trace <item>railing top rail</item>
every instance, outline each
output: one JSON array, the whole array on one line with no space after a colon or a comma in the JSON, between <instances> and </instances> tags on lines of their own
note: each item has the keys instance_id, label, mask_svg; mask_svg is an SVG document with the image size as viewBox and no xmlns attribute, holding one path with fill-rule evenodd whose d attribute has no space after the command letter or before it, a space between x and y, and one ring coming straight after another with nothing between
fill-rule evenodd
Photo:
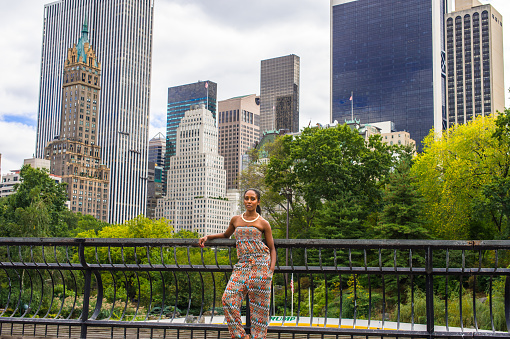
<instances>
[{"instance_id":1,"label":"railing top rail","mask_svg":"<svg viewBox=\"0 0 510 339\"><path fill-rule=\"evenodd\" d=\"M422 249L426 248L443 249L469 249L473 250L480 249L510 249L510 240L403 240L381 239L275 239L275 245L283 247L304 248L361 248ZM198 246L197 239L189 239L133 238L28 238L16 237L10 238L0 237L0 246L71 246L77 246L81 244L85 246L108 246L117 247L124 246L128 247L143 246ZM235 239L216 239L207 242L207 246L218 246L235 247Z\"/></svg>"}]
</instances>

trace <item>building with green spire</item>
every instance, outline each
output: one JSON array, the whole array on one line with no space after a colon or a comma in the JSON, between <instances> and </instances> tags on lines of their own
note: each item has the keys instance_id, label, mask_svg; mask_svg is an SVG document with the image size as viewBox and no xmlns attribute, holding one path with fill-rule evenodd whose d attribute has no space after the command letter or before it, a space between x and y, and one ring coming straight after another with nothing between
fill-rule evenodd
<instances>
[{"instance_id":1,"label":"building with green spire","mask_svg":"<svg viewBox=\"0 0 510 339\"><path fill-rule=\"evenodd\" d=\"M95 129L96 144L101 146L102 161L111 170L108 198L108 223L120 223L146 213L148 172L149 111L151 87L154 0L57 0L45 5L44 12L38 117L35 155L40 158L44 157L46 144L60 136L63 111L62 102L65 102L64 77L73 74L64 72L69 47L77 42L77 37L82 37L76 45L76 63L80 60L88 67L95 67L94 62L101 61L99 82L101 93L96 105L98 122ZM93 45L96 57L90 60L86 49ZM87 84L89 74L74 70L76 76L86 76ZM83 139L91 140L91 132L86 139L83 131ZM85 107L93 104L85 101Z\"/></svg>"},{"instance_id":2,"label":"building with green spire","mask_svg":"<svg viewBox=\"0 0 510 339\"><path fill-rule=\"evenodd\" d=\"M99 220L106 221L108 217L108 205L110 170L104 164L101 157L101 148L97 141L99 118L98 109L99 105L100 89L101 66L88 40L88 25L85 19L78 43L68 50L63 74L60 133L57 139L48 143L45 149L45 158L50 161L50 174L61 176L63 181L67 183L68 196L71 211L94 216Z\"/></svg>"}]
</instances>

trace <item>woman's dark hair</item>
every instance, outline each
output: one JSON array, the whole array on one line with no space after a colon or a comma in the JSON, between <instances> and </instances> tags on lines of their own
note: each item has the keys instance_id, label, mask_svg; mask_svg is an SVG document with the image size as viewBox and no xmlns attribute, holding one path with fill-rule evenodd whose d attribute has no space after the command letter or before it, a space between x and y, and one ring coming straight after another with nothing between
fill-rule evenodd
<instances>
[{"instance_id":1,"label":"woman's dark hair","mask_svg":"<svg viewBox=\"0 0 510 339\"><path fill-rule=\"evenodd\" d=\"M253 191L256 195L258 201L260 202L260 191L256 190L258 189L249 188L244 192L243 197L244 199L244 197L248 191ZM260 205L257 205L256 210L257 213L260 214L261 214L261 210Z\"/></svg>"}]
</instances>

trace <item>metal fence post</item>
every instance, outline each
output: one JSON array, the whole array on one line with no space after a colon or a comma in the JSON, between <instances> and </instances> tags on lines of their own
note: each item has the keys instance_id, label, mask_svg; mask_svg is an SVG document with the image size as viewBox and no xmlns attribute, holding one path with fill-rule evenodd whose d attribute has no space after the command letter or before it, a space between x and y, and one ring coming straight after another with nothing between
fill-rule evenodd
<instances>
[{"instance_id":1,"label":"metal fence post","mask_svg":"<svg viewBox=\"0 0 510 339\"><path fill-rule=\"evenodd\" d=\"M510 332L510 276L506 276L505 281L505 293L504 297L505 305L505 318L507 327L507 331Z\"/></svg>"},{"instance_id":2,"label":"metal fence post","mask_svg":"<svg viewBox=\"0 0 510 339\"><path fill-rule=\"evenodd\" d=\"M433 274L432 276L433 269L433 265L432 261L433 257L432 252L432 248L427 246L426 255L426 303L427 325L427 331L431 339L433 337L434 329L434 300L433 279Z\"/></svg>"},{"instance_id":3,"label":"metal fence post","mask_svg":"<svg viewBox=\"0 0 510 339\"><path fill-rule=\"evenodd\" d=\"M87 263L85 259L84 248L84 242L82 241L79 245L79 258L80 262L83 267L84 271L84 293L83 298L82 313L80 318L81 324L80 338L85 339L87 336L87 325L86 323L88 319L89 307L90 292L91 284L91 278L92 272Z\"/></svg>"}]
</instances>

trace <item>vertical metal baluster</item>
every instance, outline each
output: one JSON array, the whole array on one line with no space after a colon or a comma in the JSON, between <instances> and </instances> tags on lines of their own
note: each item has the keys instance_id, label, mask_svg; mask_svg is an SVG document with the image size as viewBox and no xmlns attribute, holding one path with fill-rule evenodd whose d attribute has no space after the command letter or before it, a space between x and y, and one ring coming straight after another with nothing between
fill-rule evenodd
<instances>
[{"instance_id":1,"label":"vertical metal baluster","mask_svg":"<svg viewBox=\"0 0 510 339\"><path fill-rule=\"evenodd\" d=\"M294 271L293 258L293 252L291 247L289 251L290 253L290 258L291 270ZM292 297L291 304L291 308L293 308L293 291L291 291L291 299ZM294 290L294 283L292 275L291 274L292 290ZM291 316L295 315L292 309ZM297 327L297 322L296 325Z\"/></svg>"},{"instance_id":2,"label":"vertical metal baluster","mask_svg":"<svg viewBox=\"0 0 510 339\"><path fill-rule=\"evenodd\" d=\"M215 313L216 292L216 287L215 276L213 271L211 271L211 276L213 284L213 302L211 316L210 323L212 323ZM206 267L203 254L204 250L203 248L200 248L201 258L202 263L204 270ZM205 336L205 331L204 334Z\"/></svg>"},{"instance_id":3,"label":"vertical metal baluster","mask_svg":"<svg viewBox=\"0 0 510 339\"><path fill-rule=\"evenodd\" d=\"M287 309L288 289L288 273L286 273L282 276L284 276L284 312L283 314L281 327L282 325L283 327L285 322ZM319 251L319 257L320 255L320 249Z\"/></svg>"},{"instance_id":4,"label":"vertical metal baluster","mask_svg":"<svg viewBox=\"0 0 510 339\"><path fill-rule=\"evenodd\" d=\"M327 275L328 274L324 273L325 293L325 308L324 323L324 327L328 326L327 325L328 313L328 284Z\"/></svg>"},{"instance_id":5,"label":"vertical metal baluster","mask_svg":"<svg viewBox=\"0 0 510 339\"><path fill-rule=\"evenodd\" d=\"M448 305L448 300L449 294L448 290L449 282L449 274L448 276L449 268L449 249L447 249L446 252L446 274L445 281L446 279L445 288L445 318L446 330L449 331L449 324Z\"/></svg>"},{"instance_id":6,"label":"vertical metal baluster","mask_svg":"<svg viewBox=\"0 0 510 339\"><path fill-rule=\"evenodd\" d=\"M205 286L203 276L201 271L198 271L200 277L201 285L201 289L202 293L201 298L201 306L199 314L199 320L201 316L202 318L203 311L205 304ZM203 262L203 255L202 258L202 264L205 266ZM211 313L214 313L214 309L213 312ZM188 248L189 250L189 247Z\"/></svg>"},{"instance_id":7,"label":"vertical metal baluster","mask_svg":"<svg viewBox=\"0 0 510 339\"><path fill-rule=\"evenodd\" d=\"M298 285L298 302L297 309L296 326L298 326L299 322L300 314L301 308L300 310L301 302L301 295L300 278L300 274L298 273L296 273L296 277Z\"/></svg>"},{"instance_id":8,"label":"vertical metal baluster","mask_svg":"<svg viewBox=\"0 0 510 339\"><path fill-rule=\"evenodd\" d=\"M337 327L341 328L342 319L343 305L343 291L342 280L342 276L343 275L339 274L339 284L340 298L339 307L340 305L339 314L339 326Z\"/></svg>"},{"instance_id":9,"label":"vertical metal baluster","mask_svg":"<svg viewBox=\"0 0 510 339\"><path fill-rule=\"evenodd\" d=\"M353 274L354 278L354 304L353 323L353 329L356 329L357 315L357 304L358 306L357 299L357 275L355 274Z\"/></svg>"},{"instance_id":10,"label":"vertical metal baluster","mask_svg":"<svg viewBox=\"0 0 510 339\"><path fill-rule=\"evenodd\" d=\"M129 297L127 292L129 289L129 285L127 277L126 272L125 270L122 271L124 278L124 284L126 292L126 300L124 309L122 314L119 320L122 321L124 317L126 314L127 306L129 302ZM124 253L124 248L125 247L121 246L121 260L125 267L127 267L125 262ZM126 334L126 327L124 330L124 334Z\"/></svg>"},{"instance_id":11,"label":"vertical metal baluster","mask_svg":"<svg viewBox=\"0 0 510 339\"><path fill-rule=\"evenodd\" d=\"M191 306L191 292L192 294L191 285L191 280L190 276L189 271L186 270L185 272L187 276L188 282L188 307L186 313L186 317L190 316L189 315L190 310ZM187 248L188 262L191 268L193 268L193 266L191 264L189 252L189 245Z\"/></svg>"},{"instance_id":12,"label":"vertical metal baluster","mask_svg":"<svg viewBox=\"0 0 510 339\"><path fill-rule=\"evenodd\" d=\"M178 293L179 289L178 286L178 282L177 278L176 271L172 271L174 277L175 287L175 301L174 310L171 321L172 323L174 319L175 319L178 301ZM174 257L175 265L178 267L176 268L180 268L176 255L176 246L174 246Z\"/></svg>"},{"instance_id":13,"label":"vertical metal baluster","mask_svg":"<svg viewBox=\"0 0 510 339\"><path fill-rule=\"evenodd\" d=\"M478 332L478 327L476 309L476 285L477 277L475 274L473 277L473 290L472 294L473 308L473 317L474 321L475 331Z\"/></svg>"},{"instance_id":14,"label":"vertical metal baluster","mask_svg":"<svg viewBox=\"0 0 510 339\"><path fill-rule=\"evenodd\" d=\"M429 336L433 334L435 329L434 308L434 303L433 274L432 276L433 270L433 252L431 247L427 247L426 258L426 301L427 323L427 331Z\"/></svg>"},{"instance_id":15,"label":"vertical metal baluster","mask_svg":"<svg viewBox=\"0 0 510 339\"><path fill-rule=\"evenodd\" d=\"M476 287L477 275L474 275L473 278L473 314L475 329L478 333L478 326L476 310ZM479 250L479 263L478 272L482 271L481 270L482 262L482 252L483 251Z\"/></svg>"},{"instance_id":16,"label":"vertical metal baluster","mask_svg":"<svg viewBox=\"0 0 510 339\"><path fill-rule=\"evenodd\" d=\"M490 316L492 332L495 332L494 320L493 313L493 302L492 298L493 292L493 277L491 274L489 281L489 300Z\"/></svg>"},{"instance_id":17,"label":"vertical metal baluster","mask_svg":"<svg viewBox=\"0 0 510 339\"><path fill-rule=\"evenodd\" d=\"M382 273L382 249L380 248L378 248L378 254L379 270L381 274L381 278L382 288L383 298L382 303L383 301L382 320L381 318L382 329L384 329L384 322L385 302L385 293L384 276Z\"/></svg>"},{"instance_id":18,"label":"vertical metal baluster","mask_svg":"<svg viewBox=\"0 0 510 339\"><path fill-rule=\"evenodd\" d=\"M326 292L325 297L325 304L326 302L325 310L324 327L326 327L327 321L328 302L328 292L327 281L327 277L325 273L322 274L324 274L325 292ZM322 262L321 250L319 247L319 259L320 269L323 273L324 272Z\"/></svg>"},{"instance_id":19,"label":"vertical metal baluster","mask_svg":"<svg viewBox=\"0 0 510 339\"><path fill-rule=\"evenodd\" d=\"M7 302L2 313L0 315L1 316L5 315L4 314L7 310L9 306L11 300L12 290L12 281L8 270L4 269L5 272L8 278L9 286L9 290L7 300ZM13 263L11 258L10 251L10 247L11 246L7 245L7 253L8 259L11 263L12 264Z\"/></svg>"},{"instance_id":20,"label":"vertical metal baluster","mask_svg":"<svg viewBox=\"0 0 510 339\"><path fill-rule=\"evenodd\" d=\"M462 308L463 300L462 301L463 295L463 291L462 293L463 287L463 275L460 276L459 296L459 307L460 321L460 325L462 332L464 331L463 316ZM462 273L464 273L465 269L465 250L462 250Z\"/></svg>"},{"instance_id":21,"label":"vertical metal baluster","mask_svg":"<svg viewBox=\"0 0 510 339\"><path fill-rule=\"evenodd\" d=\"M158 320L162 320L163 311L165 306L166 296L166 287L164 275L162 271L159 271L162 283L162 296L161 309L160 316ZM167 268L165 262L164 263L163 250L163 245L160 245L160 255L161 263L163 267ZM166 335L166 329L164 329L163 334L164 338Z\"/></svg>"},{"instance_id":22,"label":"vertical metal baluster","mask_svg":"<svg viewBox=\"0 0 510 339\"><path fill-rule=\"evenodd\" d=\"M397 273L396 280L397 278L397 330L401 329L400 328L401 309L401 300L400 281L400 277Z\"/></svg>"},{"instance_id":23,"label":"vertical metal baluster","mask_svg":"<svg viewBox=\"0 0 510 339\"><path fill-rule=\"evenodd\" d=\"M75 290L74 297L73 305L72 307L69 316L68 315L67 319L70 319L72 316L74 312L76 305L78 293L78 289L77 282L76 278L73 272L73 270L69 270L69 272L73 280L74 286L74 292ZM69 258L69 246L66 246L66 259L69 266L73 266L72 265Z\"/></svg>"},{"instance_id":24,"label":"vertical metal baluster","mask_svg":"<svg viewBox=\"0 0 510 339\"><path fill-rule=\"evenodd\" d=\"M41 273L39 269L36 269L36 272L39 278L41 289L39 304L36 310L32 316L32 318L36 318L36 317L39 312L41 308L44 297L44 281ZM36 267L40 267L39 266L36 262L32 251L31 255L31 259L33 263ZM34 336L35 336L37 324L35 322L34 325ZM1 317L3 313L0 316Z\"/></svg>"},{"instance_id":25,"label":"vertical metal baluster","mask_svg":"<svg viewBox=\"0 0 510 339\"><path fill-rule=\"evenodd\" d=\"M411 330L414 330L414 318L415 312L414 305L415 307L414 300L414 276L412 273L413 268L412 249L410 249L409 252L409 264L410 272L411 296Z\"/></svg>"},{"instance_id":26,"label":"vertical metal baluster","mask_svg":"<svg viewBox=\"0 0 510 339\"><path fill-rule=\"evenodd\" d=\"M51 299L49 307L47 312L43 318L45 318L50 314L55 296L55 291L54 289L55 285L52 273L51 272L49 269L46 269L47 272L50 277L51 283ZM46 260L45 255L44 244L42 247L42 255L43 261L46 267L48 267L49 266Z\"/></svg>"},{"instance_id":27,"label":"vertical metal baluster","mask_svg":"<svg viewBox=\"0 0 510 339\"><path fill-rule=\"evenodd\" d=\"M153 288L151 271L146 271L147 276L148 276L150 291L150 295L149 304L146 315L145 320L146 321L148 320L149 314L152 308L153 296ZM160 319L161 317L163 309L161 309L160 315ZM152 333L152 328L151 330L151 335ZM141 299L140 297L139 299ZM152 335L151 336L152 338Z\"/></svg>"},{"instance_id":28,"label":"vertical metal baluster","mask_svg":"<svg viewBox=\"0 0 510 339\"><path fill-rule=\"evenodd\" d=\"M313 308L314 302L314 287L312 273L309 273L310 285L311 301L310 299L311 307L310 321L310 325L311 327L313 323L314 311L314 306Z\"/></svg>"},{"instance_id":29,"label":"vertical metal baluster","mask_svg":"<svg viewBox=\"0 0 510 339\"><path fill-rule=\"evenodd\" d=\"M91 285L91 276L92 272L87 263L85 256L85 249L84 242L80 242L79 245L78 253L82 271L83 271L84 279L83 298L82 311L79 320L81 321L80 336L82 338L86 338L87 336L88 327L86 323L88 319L89 304ZM44 253L43 256L44 259Z\"/></svg>"},{"instance_id":30,"label":"vertical metal baluster","mask_svg":"<svg viewBox=\"0 0 510 339\"><path fill-rule=\"evenodd\" d=\"M113 290L113 297L112 308L111 308L109 316L105 319L106 321L110 319L113 315L116 302L117 282L112 270L107 271L109 272L112 278L114 292ZM111 251L111 247L109 246L108 245L107 252L107 253L109 265L112 268L113 264L110 251ZM113 327L112 329L112 338L113 336Z\"/></svg>"},{"instance_id":31,"label":"vertical metal baluster","mask_svg":"<svg viewBox=\"0 0 510 339\"><path fill-rule=\"evenodd\" d=\"M137 282L138 289L137 300L137 304L134 316L133 315L132 321L135 321L139 311L141 296L141 283L139 277L138 270L135 270L135 275ZM137 248L138 247L134 246L134 260L136 265L140 268L139 263L137 256ZM138 329L137 332L138 334Z\"/></svg>"},{"instance_id":32,"label":"vertical metal baluster","mask_svg":"<svg viewBox=\"0 0 510 339\"><path fill-rule=\"evenodd\" d=\"M493 301L492 297L493 293L493 286L492 288L493 282L493 275L491 275L490 278L490 289L489 287L490 295L489 303L490 309L491 327L493 332L495 332L494 318L493 309ZM498 251L496 248L495 253L495 263L494 272L496 272L498 268Z\"/></svg>"},{"instance_id":33,"label":"vertical metal baluster","mask_svg":"<svg viewBox=\"0 0 510 339\"><path fill-rule=\"evenodd\" d=\"M369 330L371 321L372 299L371 280L371 275L370 275L367 273L368 284L369 294L369 301L368 318L367 327ZM364 264L365 272L367 272L368 272L368 268L367 257L366 249L363 249Z\"/></svg>"}]
</instances>

